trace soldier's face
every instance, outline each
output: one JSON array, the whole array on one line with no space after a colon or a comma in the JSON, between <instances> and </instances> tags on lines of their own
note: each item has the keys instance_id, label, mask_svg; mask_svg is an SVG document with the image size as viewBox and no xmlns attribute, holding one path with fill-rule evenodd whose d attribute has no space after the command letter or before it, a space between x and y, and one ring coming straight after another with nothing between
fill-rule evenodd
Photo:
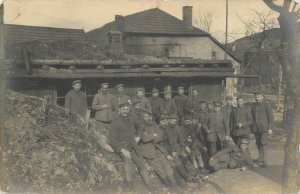
<instances>
[{"instance_id":1,"label":"soldier's face","mask_svg":"<svg viewBox=\"0 0 300 194\"><path fill-rule=\"evenodd\" d=\"M157 92L153 93L152 92L152 96L156 97L160 94Z\"/></svg>"},{"instance_id":2,"label":"soldier's face","mask_svg":"<svg viewBox=\"0 0 300 194\"><path fill-rule=\"evenodd\" d=\"M214 108L212 104L208 104L207 107L208 110L213 110L213 108Z\"/></svg>"},{"instance_id":3,"label":"soldier's face","mask_svg":"<svg viewBox=\"0 0 300 194\"><path fill-rule=\"evenodd\" d=\"M200 108L201 110L205 110L207 108L206 104L200 104Z\"/></svg>"},{"instance_id":4,"label":"soldier's face","mask_svg":"<svg viewBox=\"0 0 300 194\"><path fill-rule=\"evenodd\" d=\"M184 121L185 125L192 125L193 121L192 123L192 120L188 120L190 119L186 120L185 119L185 123Z\"/></svg>"},{"instance_id":5,"label":"soldier's face","mask_svg":"<svg viewBox=\"0 0 300 194\"><path fill-rule=\"evenodd\" d=\"M150 114L146 113L145 113L143 118L146 123L148 123L152 121L152 116Z\"/></svg>"},{"instance_id":6,"label":"soldier's face","mask_svg":"<svg viewBox=\"0 0 300 194\"><path fill-rule=\"evenodd\" d=\"M128 116L129 113L131 109L129 106L125 105L125 106L120 107L120 114L124 116Z\"/></svg>"},{"instance_id":7,"label":"soldier's face","mask_svg":"<svg viewBox=\"0 0 300 194\"><path fill-rule=\"evenodd\" d=\"M168 121L165 119L162 120L161 119L159 125L160 123L160 126L164 127L168 125Z\"/></svg>"},{"instance_id":8,"label":"soldier's face","mask_svg":"<svg viewBox=\"0 0 300 194\"><path fill-rule=\"evenodd\" d=\"M241 144L240 147L240 148L242 151L247 149L248 147L249 146L245 144Z\"/></svg>"},{"instance_id":9,"label":"soldier's face","mask_svg":"<svg viewBox=\"0 0 300 194\"><path fill-rule=\"evenodd\" d=\"M134 108L136 111L140 111L141 109L141 108L140 104L136 104L135 103Z\"/></svg>"},{"instance_id":10,"label":"soldier's face","mask_svg":"<svg viewBox=\"0 0 300 194\"><path fill-rule=\"evenodd\" d=\"M179 95L183 95L184 93L184 89L179 89L178 92Z\"/></svg>"},{"instance_id":11,"label":"soldier's face","mask_svg":"<svg viewBox=\"0 0 300 194\"><path fill-rule=\"evenodd\" d=\"M140 91L136 91L138 92L136 93L138 97L142 97L144 94L144 92L139 90Z\"/></svg>"},{"instance_id":12,"label":"soldier's face","mask_svg":"<svg viewBox=\"0 0 300 194\"><path fill-rule=\"evenodd\" d=\"M118 89L117 87L117 93L121 94L122 93L124 92L124 88L123 87L119 87Z\"/></svg>"},{"instance_id":13,"label":"soldier's face","mask_svg":"<svg viewBox=\"0 0 300 194\"><path fill-rule=\"evenodd\" d=\"M231 106L232 104L232 100L228 99L226 101L227 106Z\"/></svg>"},{"instance_id":14,"label":"soldier's face","mask_svg":"<svg viewBox=\"0 0 300 194\"><path fill-rule=\"evenodd\" d=\"M256 94L255 96L256 102L262 102L263 98L263 95L261 94Z\"/></svg>"},{"instance_id":15,"label":"soldier's face","mask_svg":"<svg viewBox=\"0 0 300 194\"><path fill-rule=\"evenodd\" d=\"M79 83L77 83L73 85L73 89L76 91L79 91L81 87L81 84Z\"/></svg>"},{"instance_id":16,"label":"soldier's face","mask_svg":"<svg viewBox=\"0 0 300 194\"><path fill-rule=\"evenodd\" d=\"M238 107L242 107L244 104L243 99L238 99L237 101L237 105Z\"/></svg>"},{"instance_id":17,"label":"soldier's face","mask_svg":"<svg viewBox=\"0 0 300 194\"><path fill-rule=\"evenodd\" d=\"M221 107L220 106L216 106L214 107L216 112L220 112L221 111Z\"/></svg>"},{"instance_id":18,"label":"soldier's face","mask_svg":"<svg viewBox=\"0 0 300 194\"><path fill-rule=\"evenodd\" d=\"M103 94L106 94L108 92L108 88L106 87L102 87L102 89L101 89Z\"/></svg>"},{"instance_id":19,"label":"soldier's face","mask_svg":"<svg viewBox=\"0 0 300 194\"><path fill-rule=\"evenodd\" d=\"M164 98L165 96L165 99L171 99L171 94L165 94Z\"/></svg>"},{"instance_id":20,"label":"soldier's face","mask_svg":"<svg viewBox=\"0 0 300 194\"><path fill-rule=\"evenodd\" d=\"M172 125L176 125L177 123L177 119L170 119L169 123Z\"/></svg>"}]
</instances>

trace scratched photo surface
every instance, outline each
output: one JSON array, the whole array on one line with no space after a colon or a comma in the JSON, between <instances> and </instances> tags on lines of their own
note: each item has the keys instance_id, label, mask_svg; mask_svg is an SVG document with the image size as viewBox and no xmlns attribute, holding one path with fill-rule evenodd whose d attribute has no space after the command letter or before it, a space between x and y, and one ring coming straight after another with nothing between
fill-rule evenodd
<instances>
[{"instance_id":1,"label":"scratched photo surface","mask_svg":"<svg viewBox=\"0 0 300 194\"><path fill-rule=\"evenodd\" d=\"M299 191L299 118L299 72L299 39L300 35L299 0L84 0L0 0L1 125L0 130L0 173L1 193L191 193L295 193Z\"/></svg>"}]
</instances>

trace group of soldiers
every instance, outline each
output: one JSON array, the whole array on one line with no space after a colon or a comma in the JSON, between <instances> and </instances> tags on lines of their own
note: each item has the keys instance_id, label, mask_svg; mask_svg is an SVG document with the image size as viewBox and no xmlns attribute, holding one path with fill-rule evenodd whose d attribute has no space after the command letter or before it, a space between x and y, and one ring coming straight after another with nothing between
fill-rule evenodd
<instances>
[{"instance_id":1,"label":"group of soldiers","mask_svg":"<svg viewBox=\"0 0 300 194\"><path fill-rule=\"evenodd\" d=\"M137 88L136 97L132 99L125 94L123 84L118 84L115 88L117 94L111 95L108 91L109 83L102 83L98 93L94 97L91 108L95 110L95 121L109 125L108 136L108 143L112 151L118 154L124 160L124 174L128 188L132 187L133 177L133 171L132 164L135 164L148 189L152 190L149 176L145 164L149 164L160 178L165 185L177 191L185 187L187 182L200 181L207 178L207 174L223 168L253 168L255 162L260 167L267 167L266 154L267 137L270 132L273 119L273 113L270 105L259 91L254 93L256 101L251 108L244 106L243 97L236 97L236 107L233 106L233 100L231 96L226 97L226 105L222 106L221 101L210 102L200 101L198 90L193 90L190 98L184 94L184 87L178 87L178 95L173 98L170 91L164 91L164 98L159 97L159 92L155 87L152 91L152 96L148 99L145 95L143 88ZM79 79L73 82L73 89L65 97L65 108L71 112L84 116L87 108L85 94L80 91L81 83ZM259 152L259 159L252 161L248 147L251 132L255 135L257 147Z\"/></svg>"}]
</instances>

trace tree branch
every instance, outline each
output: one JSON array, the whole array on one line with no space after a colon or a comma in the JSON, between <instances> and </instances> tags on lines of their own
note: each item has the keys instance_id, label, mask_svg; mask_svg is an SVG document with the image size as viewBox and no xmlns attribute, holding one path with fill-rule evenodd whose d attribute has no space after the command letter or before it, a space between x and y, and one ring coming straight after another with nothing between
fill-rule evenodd
<instances>
[{"instance_id":1,"label":"tree branch","mask_svg":"<svg viewBox=\"0 0 300 194\"><path fill-rule=\"evenodd\" d=\"M274 11L275 11L279 13L283 11L283 8L282 7L277 5L271 0L263 0L266 5L271 9Z\"/></svg>"}]
</instances>

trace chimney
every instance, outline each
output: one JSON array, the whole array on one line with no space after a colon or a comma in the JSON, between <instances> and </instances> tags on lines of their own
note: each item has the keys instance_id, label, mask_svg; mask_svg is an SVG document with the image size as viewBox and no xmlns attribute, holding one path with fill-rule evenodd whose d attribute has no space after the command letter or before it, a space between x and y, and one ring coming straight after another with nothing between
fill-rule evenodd
<instances>
[{"instance_id":1,"label":"chimney","mask_svg":"<svg viewBox=\"0 0 300 194\"><path fill-rule=\"evenodd\" d=\"M120 15L115 15L115 20L117 31L119 31L123 32L125 29L125 20L124 16Z\"/></svg>"},{"instance_id":2,"label":"chimney","mask_svg":"<svg viewBox=\"0 0 300 194\"><path fill-rule=\"evenodd\" d=\"M187 29L193 29L192 20L192 6L184 6L183 9L183 20L184 24Z\"/></svg>"}]
</instances>

